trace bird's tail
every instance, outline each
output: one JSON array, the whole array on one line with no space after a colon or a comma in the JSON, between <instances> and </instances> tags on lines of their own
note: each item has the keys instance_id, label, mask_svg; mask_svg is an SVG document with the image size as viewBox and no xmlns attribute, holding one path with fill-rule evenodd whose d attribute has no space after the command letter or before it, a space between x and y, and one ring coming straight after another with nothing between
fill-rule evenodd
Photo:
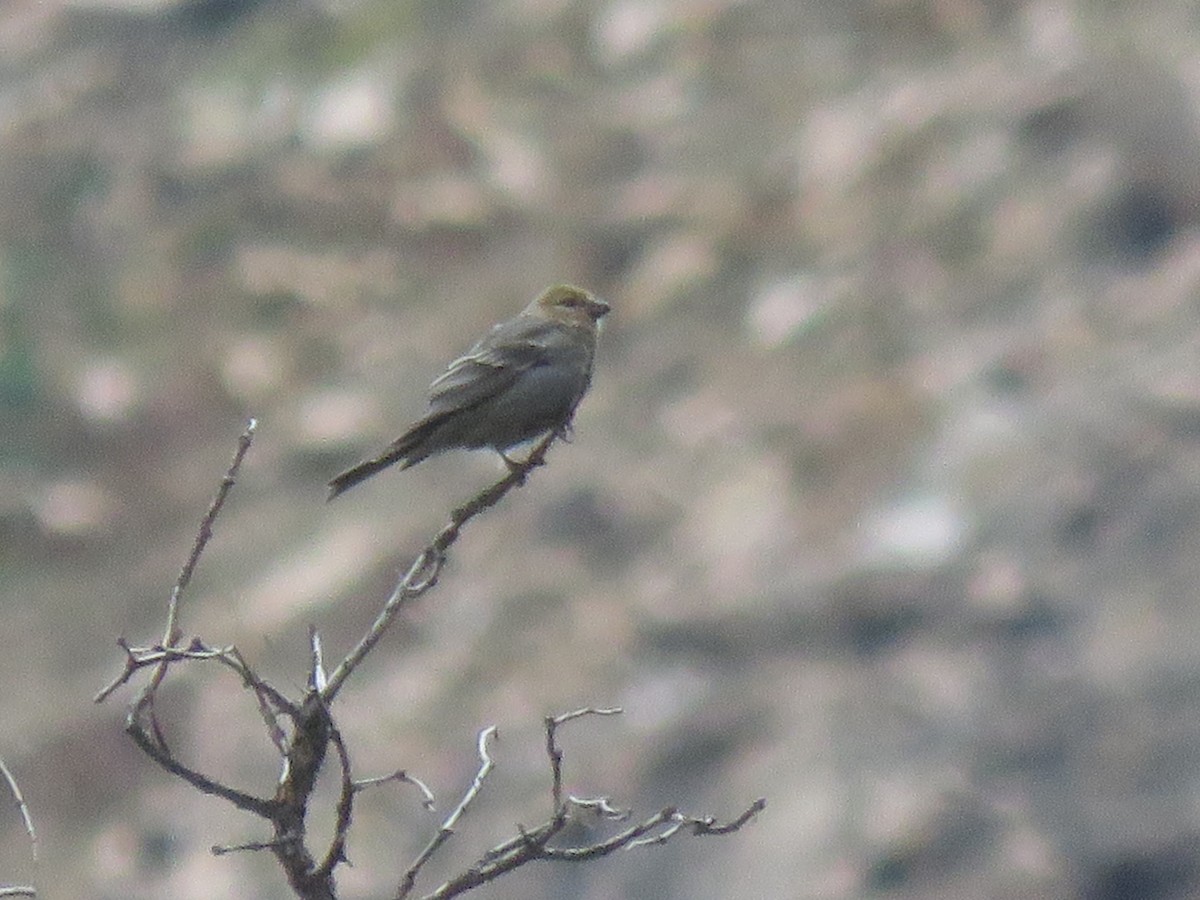
<instances>
[{"instance_id":1,"label":"bird's tail","mask_svg":"<svg viewBox=\"0 0 1200 900\"><path fill-rule=\"evenodd\" d=\"M341 473L335 477L328 483L329 491L327 502L333 499L373 475L404 458L407 453L390 448L385 453L375 458L364 461Z\"/></svg>"},{"instance_id":2,"label":"bird's tail","mask_svg":"<svg viewBox=\"0 0 1200 900\"><path fill-rule=\"evenodd\" d=\"M328 483L329 491L327 502L391 465L398 463L403 470L420 462L438 450L428 445L428 438L441 422L441 417L427 417L418 422L377 457L362 462L339 474Z\"/></svg>"}]
</instances>

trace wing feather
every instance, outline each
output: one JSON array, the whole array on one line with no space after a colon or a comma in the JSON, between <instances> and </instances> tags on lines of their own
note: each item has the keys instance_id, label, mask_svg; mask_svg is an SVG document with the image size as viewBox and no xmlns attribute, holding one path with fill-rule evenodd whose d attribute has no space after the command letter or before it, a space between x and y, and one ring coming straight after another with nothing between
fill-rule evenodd
<instances>
[{"instance_id":1,"label":"wing feather","mask_svg":"<svg viewBox=\"0 0 1200 900\"><path fill-rule=\"evenodd\" d=\"M450 363L446 371L430 385L430 414L438 414L468 408L501 394L513 386L522 374L530 369L548 362L547 338L554 332L552 324L541 320L519 319L498 325L466 354Z\"/></svg>"}]
</instances>

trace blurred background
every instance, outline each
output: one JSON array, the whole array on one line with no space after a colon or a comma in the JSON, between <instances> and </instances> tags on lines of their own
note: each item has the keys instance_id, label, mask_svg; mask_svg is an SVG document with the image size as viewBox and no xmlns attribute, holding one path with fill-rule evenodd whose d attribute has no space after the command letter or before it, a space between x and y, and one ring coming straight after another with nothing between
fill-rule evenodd
<instances>
[{"instance_id":1,"label":"blurred background","mask_svg":"<svg viewBox=\"0 0 1200 900\"><path fill-rule=\"evenodd\" d=\"M169 780L121 732L128 691L97 707L91 698L123 663L114 639L157 640L170 588L248 417L261 431L182 609L184 633L238 648L284 690L302 690L310 622L336 659L370 623L397 572L460 501L501 474L493 454L454 453L377 479L326 507L327 478L391 439L423 411L428 383L482 332L554 281L578 282L612 302L592 391L546 469L466 531L439 583L376 649L336 708L360 778L407 768L437 793L440 815L399 786L362 795L340 881L344 898L383 897L475 774L477 730L498 724L497 769L463 828L427 872L427 889L549 809L541 716L590 704L625 706L623 718L581 720L563 730L567 787L650 815L666 803L726 820L763 794L770 804L755 824L729 838L687 839L581 866L531 866L478 893L491 898L1183 898L1200 894L1200 8L1187 2L667 0L6 0L0 19L0 751L25 790L41 839L37 866L11 804L0 823L0 882L36 884L49 898L290 897L269 854L211 857L209 846L265 839L260 822ZM181 757L242 787L270 794L278 763L250 699L230 677L197 666L174 676L159 712Z\"/></svg>"}]
</instances>

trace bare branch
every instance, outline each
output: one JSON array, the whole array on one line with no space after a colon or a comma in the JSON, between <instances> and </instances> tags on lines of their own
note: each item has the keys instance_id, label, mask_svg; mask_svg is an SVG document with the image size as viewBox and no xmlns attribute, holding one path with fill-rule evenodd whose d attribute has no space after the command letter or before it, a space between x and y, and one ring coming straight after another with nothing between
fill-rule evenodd
<instances>
[{"instance_id":1,"label":"bare branch","mask_svg":"<svg viewBox=\"0 0 1200 900\"><path fill-rule=\"evenodd\" d=\"M421 900L447 900L490 882L519 867L534 861L578 862L605 857L621 849L665 843L681 831L687 830L694 835L726 834L740 829L765 808L765 799L757 800L734 820L720 825L711 817L700 818L684 815L672 806L602 841L579 847L557 848L548 845L564 828L570 807L594 811L605 818L615 820L627 818L629 813L614 807L608 798L579 799L572 796L562 802L561 774L562 754L556 743L556 729L560 725L586 715L614 715L621 711L616 708L595 708L589 707L561 715L546 717L547 751L551 765L552 792L555 797L554 814L546 822L532 829L518 828L518 835L489 850L474 864L427 895ZM402 900L407 894L402 891L398 896Z\"/></svg>"},{"instance_id":2,"label":"bare branch","mask_svg":"<svg viewBox=\"0 0 1200 900\"><path fill-rule=\"evenodd\" d=\"M322 646L319 634L314 626L310 626L309 631L311 661L308 688L313 691L323 692L327 684L327 675L325 671Z\"/></svg>"},{"instance_id":3,"label":"bare branch","mask_svg":"<svg viewBox=\"0 0 1200 900\"><path fill-rule=\"evenodd\" d=\"M127 655L126 674L151 666L156 666L156 673L177 662L188 661L215 661L235 672L245 686L254 692L268 734L280 752L284 754L286 737L276 721L279 714L296 716L299 708L259 677L248 665L235 647L212 649L196 639L186 648L132 648L122 643ZM153 693L149 693L149 701L132 704L126 719L126 730L148 755L166 769L204 792L219 795L243 808L268 816L262 801L228 787L193 770L174 759L153 713ZM149 717L149 729L145 722Z\"/></svg>"},{"instance_id":4,"label":"bare branch","mask_svg":"<svg viewBox=\"0 0 1200 900\"><path fill-rule=\"evenodd\" d=\"M693 834L699 836L722 835L731 833L739 830L766 808L766 798L757 798L739 817L724 825L716 825L714 820L710 817L703 819L694 819L687 823L691 826Z\"/></svg>"},{"instance_id":5,"label":"bare branch","mask_svg":"<svg viewBox=\"0 0 1200 900\"><path fill-rule=\"evenodd\" d=\"M179 762L164 745L147 733L135 717L136 711L131 710L126 725L126 731L142 751L167 771L184 780L203 793L221 797L237 807L264 818L271 818L275 810L270 802L226 786Z\"/></svg>"},{"instance_id":6,"label":"bare branch","mask_svg":"<svg viewBox=\"0 0 1200 900\"><path fill-rule=\"evenodd\" d=\"M422 794L422 804L424 808L431 811L435 809L435 799L429 788L419 779L409 774L404 770L398 770L388 775L358 780L353 784L356 791L364 790L368 788L382 785L393 781L407 783L416 787Z\"/></svg>"},{"instance_id":7,"label":"bare branch","mask_svg":"<svg viewBox=\"0 0 1200 900\"><path fill-rule=\"evenodd\" d=\"M568 804L576 808L593 811L602 818L614 821L622 821L628 819L632 814L632 810L622 809L612 806L611 798L607 797L585 798L578 798L570 795L567 800Z\"/></svg>"},{"instance_id":8,"label":"bare branch","mask_svg":"<svg viewBox=\"0 0 1200 900\"><path fill-rule=\"evenodd\" d=\"M252 443L257 426L257 420L252 418L239 438L233 459L223 478L211 503L203 518L189 554L183 565L171 592L167 606L167 617L161 644L161 648L174 648L182 635L178 625L179 605L183 592L189 584L201 556L212 536L214 523L222 508ZM136 700L134 705L140 708L151 703L153 694L166 674L169 660L164 659ZM133 673L128 658L125 672L96 695L95 702L102 702L119 686L125 683Z\"/></svg>"},{"instance_id":9,"label":"bare branch","mask_svg":"<svg viewBox=\"0 0 1200 900\"><path fill-rule=\"evenodd\" d=\"M547 434L536 443L525 461L511 464L508 475L451 512L450 520L418 555L394 588L376 619L358 643L346 656L331 675L322 693L327 704L332 701L357 666L383 635L401 609L435 585L445 562L447 549L456 541L467 522L498 503L512 490L523 485L534 468L541 466L550 447L563 433L556 431Z\"/></svg>"},{"instance_id":10,"label":"bare branch","mask_svg":"<svg viewBox=\"0 0 1200 900\"><path fill-rule=\"evenodd\" d=\"M435 585L450 546L456 541L464 525L524 482L532 469L540 465L558 433L550 433L537 443L524 463L511 464L507 475L456 510L397 585L371 628L327 679L319 634L310 629L309 689L303 704L293 703L256 675L234 646L214 650L196 638L186 647L180 646L180 604L253 439L257 423L252 420L238 442L234 457L204 517L168 600L166 622L160 645L140 648L118 641L125 653L125 669L95 697L99 703L145 668L154 670L128 710L126 729L139 748L160 766L204 793L214 795L272 822L274 837L271 841L246 843L213 852L267 848L277 856L296 894L306 898L334 897L332 871L342 861L357 787L352 777L349 753L329 713L329 704L405 603ZM253 691L267 732L285 762L273 798L258 797L224 784L183 763L172 752L153 708L159 687L174 664L214 660L237 673L245 686ZM319 865L305 844L308 803L329 746L333 746L340 762L342 784L334 836ZM480 753L484 763L475 782L411 872L414 879L425 859L450 836L456 822L479 791L493 764L487 754L487 741L495 732L494 727L480 735ZM426 805L432 807L432 795L418 779L404 777L421 789ZM280 724L280 715L291 721L290 735Z\"/></svg>"},{"instance_id":11,"label":"bare branch","mask_svg":"<svg viewBox=\"0 0 1200 900\"><path fill-rule=\"evenodd\" d=\"M336 900L334 870L344 862L356 793L392 781L412 783L421 793L425 807L432 810L434 797L425 783L401 770L383 777L354 780L350 753L330 711L332 702L402 609L437 583L451 547L467 523L521 486L564 431L549 433L536 443L525 462L509 463L509 474L452 511L448 521L413 561L389 595L372 625L328 676L320 634L310 626L308 684L302 700L292 701L258 675L234 646L212 648L198 638L181 646L180 603L252 441L256 423L252 420L240 438L233 459L205 516L171 593L162 642L150 647L131 647L124 639L117 642L126 655L124 669L95 698L101 702L143 670L152 671L129 708L125 728L140 749L162 768L196 788L271 822L271 840L213 847L213 854L268 850L276 857L293 891L303 900ZM172 753L154 707L158 689L174 665L212 661L238 675L244 689L253 692L265 729L284 763L272 796L258 796L233 788L185 764ZM609 716L621 713L620 708L586 707L544 719L546 752L550 763L551 818L532 829L518 826L516 835L486 851L467 869L426 896L426 900L456 896L532 861L578 861L603 857L619 849L664 844L683 831L697 836L727 834L741 828L766 807L759 799L734 820L720 825L714 818L687 816L672 806L599 842L579 847L549 846L560 836L575 811L616 823L630 817L607 797L578 797L564 792L563 757L557 736L560 726L586 716ZM469 788L402 876L395 897L408 898L426 864L449 841L496 765L490 753L498 730L490 725L478 734L477 748L480 764ZM312 852L307 841L309 803L331 746L338 759L341 790L336 804L334 833L322 855ZM36 838L22 797L7 769L2 769L27 825L36 858ZM0 888L0 896L34 896L31 888Z\"/></svg>"},{"instance_id":12,"label":"bare branch","mask_svg":"<svg viewBox=\"0 0 1200 900\"><path fill-rule=\"evenodd\" d=\"M30 842L32 859L36 862L38 858L38 840L28 806L17 782L4 760L0 757L0 772L7 784L11 795L16 804Z\"/></svg>"},{"instance_id":13,"label":"bare branch","mask_svg":"<svg viewBox=\"0 0 1200 900\"><path fill-rule=\"evenodd\" d=\"M552 810L555 817L563 815L561 762L563 755L556 742L557 728L566 723L588 715L608 716L620 714L624 711L620 707L604 708L587 707L557 716L546 716L544 722L546 733L546 746L551 765L552 779Z\"/></svg>"},{"instance_id":14,"label":"bare branch","mask_svg":"<svg viewBox=\"0 0 1200 900\"><path fill-rule=\"evenodd\" d=\"M224 504L252 442L257 426L257 420L251 419L238 441L233 459L211 503L202 520L191 550L182 568L170 595L167 608L167 620L162 640L162 647L174 647L181 637L178 621L179 605L183 592L190 583L192 576L202 554L213 534L213 525ZM152 701L153 694L167 673L167 664L165 660L155 672L150 681L143 689L134 706L140 707Z\"/></svg>"},{"instance_id":15,"label":"bare branch","mask_svg":"<svg viewBox=\"0 0 1200 900\"><path fill-rule=\"evenodd\" d=\"M324 858L316 873L318 877L332 878L332 873L337 865L346 860L345 847L352 819L353 799L355 788L351 773L351 763L348 752L340 732L330 721L330 740L337 752L341 771L341 789L336 811L335 833Z\"/></svg>"},{"instance_id":16,"label":"bare branch","mask_svg":"<svg viewBox=\"0 0 1200 900\"><path fill-rule=\"evenodd\" d=\"M178 606L183 592L189 584L200 557L212 536L214 523L231 489L236 482L236 477L253 440L258 420L251 418L238 441L233 460L222 481L215 496L203 518L191 551L183 566L172 591L168 604L167 623L162 640L163 646L173 646L178 640Z\"/></svg>"},{"instance_id":17,"label":"bare branch","mask_svg":"<svg viewBox=\"0 0 1200 900\"><path fill-rule=\"evenodd\" d=\"M10 793L16 805L30 842L32 860L36 863L38 859L38 840L29 809L22 792L14 776L3 759L0 759L0 773L7 784ZM33 886L0 886L0 897L37 897L36 890Z\"/></svg>"},{"instance_id":18,"label":"bare branch","mask_svg":"<svg viewBox=\"0 0 1200 900\"><path fill-rule=\"evenodd\" d=\"M235 845L214 845L209 849L213 856L219 856L226 855L238 852L255 852L267 850L275 851L280 848L280 842L274 841L268 842L251 842Z\"/></svg>"},{"instance_id":19,"label":"bare branch","mask_svg":"<svg viewBox=\"0 0 1200 900\"><path fill-rule=\"evenodd\" d=\"M498 737L497 727L493 725L481 730L478 739L478 752L481 763L471 786L431 840L406 871L398 889L397 898L403 900L411 893L420 870L432 856L435 851L451 837L460 818L482 789L484 782L494 767L494 763L488 751L488 740Z\"/></svg>"}]
</instances>

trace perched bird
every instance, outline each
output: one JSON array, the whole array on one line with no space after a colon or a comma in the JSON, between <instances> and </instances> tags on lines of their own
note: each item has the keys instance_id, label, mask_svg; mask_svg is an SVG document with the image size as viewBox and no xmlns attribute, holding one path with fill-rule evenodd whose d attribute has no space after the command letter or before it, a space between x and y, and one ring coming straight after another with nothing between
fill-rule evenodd
<instances>
[{"instance_id":1,"label":"perched bird","mask_svg":"<svg viewBox=\"0 0 1200 900\"><path fill-rule=\"evenodd\" d=\"M567 285L550 286L515 317L495 326L430 385L429 412L378 456L364 461L330 480L329 500L396 462L407 469L430 456L450 449L491 447L502 455L506 449L553 429L566 428L590 383L599 320L610 311L609 305L583 289Z\"/></svg>"}]
</instances>

